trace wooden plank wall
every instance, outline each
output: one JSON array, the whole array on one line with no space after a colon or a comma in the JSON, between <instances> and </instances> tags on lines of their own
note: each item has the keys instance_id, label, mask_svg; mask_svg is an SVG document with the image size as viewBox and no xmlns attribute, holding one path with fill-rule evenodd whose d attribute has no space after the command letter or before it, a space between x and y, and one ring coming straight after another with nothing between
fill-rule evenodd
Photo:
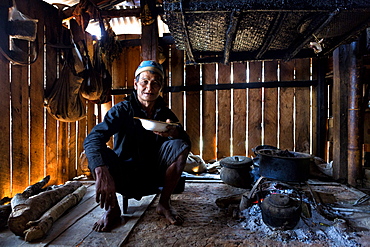
<instances>
[{"instance_id":1,"label":"wooden plank wall","mask_svg":"<svg viewBox=\"0 0 370 247\"><path fill-rule=\"evenodd\" d=\"M23 66L10 63L5 57L0 54L0 71L1 81L0 88L1 100L0 109L2 116L0 123L1 134L0 167L0 199L6 196L11 197L16 193L21 192L28 186L40 180L47 175L51 176L50 184L60 184L81 174L78 164L78 158L83 149L82 143L87 133L96 123L96 115L92 104L87 105L87 110L91 113L89 118L85 118L77 122L61 122L54 119L44 108L44 97L51 88L58 77L60 69L58 50L48 44L56 44L58 17L57 9L39 0L16 0L17 8L25 15L38 20L37 30L38 56L36 61L32 64ZM8 18L6 13L2 18Z\"/></svg>"},{"instance_id":2,"label":"wooden plank wall","mask_svg":"<svg viewBox=\"0 0 370 247\"><path fill-rule=\"evenodd\" d=\"M292 151L312 153L314 147L315 117L316 107L313 103L314 88L302 87L265 88L257 88L222 90L194 92L180 92L168 93L172 109L179 115L184 116L185 127L192 140L192 153L201 155L205 161L236 155L254 156L253 148L262 144L274 146ZM312 69L313 63L311 59L296 59L288 62L274 61L256 61L244 63L233 63L229 65L217 64L189 65L185 66L185 84L181 80L176 80L176 85L182 85L244 83L279 81L295 81L312 80ZM177 53L172 50L172 61L179 61Z\"/></svg>"}]
</instances>

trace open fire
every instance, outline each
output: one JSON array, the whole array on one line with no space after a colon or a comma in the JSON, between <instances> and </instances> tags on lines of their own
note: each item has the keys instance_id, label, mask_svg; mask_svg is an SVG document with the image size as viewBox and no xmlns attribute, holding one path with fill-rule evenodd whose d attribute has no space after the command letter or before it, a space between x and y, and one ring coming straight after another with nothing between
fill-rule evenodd
<instances>
[{"instance_id":1,"label":"open fire","mask_svg":"<svg viewBox=\"0 0 370 247\"><path fill-rule=\"evenodd\" d=\"M323 211L317 209L317 203L312 197L308 183L304 184L290 184L264 178L260 178L249 193L242 196L242 200L240 206L241 227L251 233L257 234L264 238L269 238L287 243L293 241L299 241L306 244L312 244L325 242L330 246L345 246L349 247L362 245L357 240L359 237L358 233L352 231L343 218L341 212L327 212L323 215ZM275 197L284 199L281 201L270 201Z\"/></svg>"}]
</instances>

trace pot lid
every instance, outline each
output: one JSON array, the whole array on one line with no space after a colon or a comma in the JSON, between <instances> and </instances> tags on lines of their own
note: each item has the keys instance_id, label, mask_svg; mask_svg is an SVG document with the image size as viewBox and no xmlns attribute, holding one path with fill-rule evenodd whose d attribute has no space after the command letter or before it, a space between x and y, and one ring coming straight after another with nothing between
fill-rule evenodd
<instances>
[{"instance_id":1,"label":"pot lid","mask_svg":"<svg viewBox=\"0 0 370 247\"><path fill-rule=\"evenodd\" d=\"M244 168L253 165L253 160L250 158L243 156L233 156L231 157L227 157L223 159L220 161L220 165L227 168Z\"/></svg>"},{"instance_id":2,"label":"pot lid","mask_svg":"<svg viewBox=\"0 0 370 247\"><path fill-rule=\"evenodd\" d=\"M289 196L282 194L271 194L269 198L269 203L276 207L289 207L290 205L291 200L290 200Z\"/></svg>"}]
</instances>

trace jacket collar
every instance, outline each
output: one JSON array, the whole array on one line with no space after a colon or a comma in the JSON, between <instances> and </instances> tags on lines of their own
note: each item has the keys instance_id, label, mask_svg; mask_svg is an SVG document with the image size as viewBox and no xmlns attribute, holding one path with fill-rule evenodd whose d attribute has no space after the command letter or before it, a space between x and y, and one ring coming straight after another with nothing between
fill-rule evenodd
<instances>
[{"instance_id":1,"label":"jacket collar","mask_svg":"<svg viewBox=\"0 0 370 247\"><path fill-rule=\"evenodd\" d=\"M131 103L134 110L135 116L137 116L139 117L143 115L145 116L146 115L144 110L142 108L137 96L137 92L135 90L132 92L133 93L124 99L128 100ZM159 111L160 111L161 108L167 106L166 102L164 101L163 97L159 96L156 100L154 108L156 113ZM156 114L153 116L155 117Z\"/></svg>"}]
</instances>

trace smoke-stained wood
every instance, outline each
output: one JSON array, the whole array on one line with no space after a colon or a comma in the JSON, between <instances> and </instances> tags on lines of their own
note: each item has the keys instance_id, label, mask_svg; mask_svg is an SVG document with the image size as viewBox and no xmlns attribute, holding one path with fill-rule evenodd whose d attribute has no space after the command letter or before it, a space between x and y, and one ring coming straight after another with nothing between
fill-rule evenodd
<instances>
[{"instance_id":1,"label":"smoke-stained wood","mask_svg":"<svg viewBox=\"0 0 370 247\"><path fill-rule=\"evenodd\" d=\"M30 104L30 156L30 172L33 176L30 176L30 183L32 184L44 177L44 160L45 150L39 147L44 147L44 106L43 108L44 97L43 93L44 87L44 50L45 46L40 46L38 52L38 59L31 65L30 72ZM38 2L32 12L30 17L38 19L37 32L37 40L44 40L44 18L38 18L42 9L42 5Z\"/></svg>"},{"instance_id":2,"label":"smoke-stained wood","mask_svg":"<svg viewBox=\"0 0 370 247\"><path fill-rule=\"evenodd\" d=\"M232 103L233 110L233 131L232 129L233 136L232 140L233 155L246 155L246 110L247 112L246 105L247 107L246 89L233 89L233 105ZM247 70L246 63L233 63L233 75L234 83L242 83L246 82L246 72Z\"/></svg>"},{"instance_id":3,"label":"smoke-stained wood","mask_svg":"<svg viewBox=\"0 0 370 247\"><path fill-rule=\"evenodd\" d=\"M264 144L268 145L277 146L278 144L277 136L278 132L278 114L279 110L278 101L278 88L265 88L264 91L264 129L265 127L264 134ZM277 61L265 61L264 64L264 82L273 81L277 81L278 63Z\"/></svg>"},{"instance_id":4,"label":"smoke-stained wood","mask_svg":"<svg viewBox=\"0 0 370 247\"><path fill-rule=\"evenodd\" d=\"M279 138L279 143L278 147L283 150L287 149L290 150L294 150L294 136L293 138L294 130L293 110L294 108L294 88L287 87L280 89L280 119L279 123L280 127ZM280 62L280 69L281 73L280 78L284 81L293 81L294 77L294 61L287 62Z\"/></svg>"},{"instance_id":5,"label":"smoke-stained wood","mask_svg":"<svg viewBox=\"0 0 370 247\"><path fill-rule=\"evenodd\" d=\"M50 184L56 184L57 182L58 171L56 166L57 160L57 121L50 114L46 113L45 118L46 129L45 130L45 173L50 176ZM46 95L52 88L55 81L57 77L58 69L58 57L57 50L53 47L49 45L46 45L46 55L45 72L46 76L45 80L46 82L45 89ZM58 21L55 17L57 14L57 10L56 9L52 10L48 10L53 14L45 16L45 27L46 43L55 43L57 35L56 30L57 21Z\"/></svg>"},{"instance_id":6,"label":"smoke-stained wood","mask_svg":"<svg viewBox=\"0 0 370 247\"><path fill-rule=\"evenodd\" d=\"M0 185L0 198L6 196L11 197L11 171L10 148L10 110L10 86L9 77L4 76L9 74L9 64L5 57L0 53L0 73L1 77L0 90L0 111L2 115L2 121L0 121L0 146L2 147L0 151L0 178L1 176ZM3 25L7 20L7 8L0 8L0 25ZM5 33L0 33L0 38L3 42L5 35Z\"/></svg>"},{"instance_id":7,"label":"smoke-stained wood","mask_svg":"<svg viewBox=\"0 0 370 247\"><path fill-rule=\"evenodd\" d=\"M230 143L231 133L231 90L218 90L218 106L217 110L218 114L217 138L217 158L222 158L230 156L230 149L231 141ZM231 67L230 65L218 64L218 84L230 83Z\"/></svg>"},{"instance_id":8,"label":"smoke-stained wood","mask_svg":"<svg viewBox=\"0 0 370 247\"><path fill-rule=\"evenodd\" d=\"M29 136L28 121L29 120L28 113L28 100L29 94L27 77L28 73L28 68L24 66L11 65L11 81L15 83L11 83L11 109L12 129L11 133L12 143L11 158L12 156L12 170L17 172L12 172L12 191L16 192L23 191L29 184L29 144L28 140Z\"/></svg>"},{"instance_id":9,"label":"smoke-stained wood","mask_svg":"<svg viewBox=\"0 0 370 247\"><path fill-rule=\"evenodd\" d=\"M311 124L310 107L311 104L310 99L310 87L295 87L295 100L296 104L295 111L296 118L295 131L296 138L295 145L295 151L302 152L310 153L310 122ZM310 59L295 59L296 76L296 80L310 80Z\"/></svg>"},{"instance_id":10,"label":"smoke-stained wood","mask_svg":"<svg viewBox=\"0 0 370 247\"><path fill-rule=\"evenodd\" d=\"M186 130L189 134L192 145L191 150L194 154L200 154L200 92L195 91L193 92L186 92ZM200 80L200 65L192 65L186 67L186 72L185 70L186 75L185 80L186 85L198 85Z\"/></svg>"},{"instance_id":11,"label":"smoke-stained wood","mask_svg":"<svg viewBox=\"0 0 370 247\"><path fill-rule=\"evenodd\" d=\"M217 148L216 141L216 91L203 91L203 98L202 127L201 125L203 136L203 149L202 153L203 155L203 159L207 161L218 158L216 152ZM216 73L215 75L216 68L216 64L206 64L201 67L203 68L202 79L203 85L212 84L216 84Z\"/></svg>"},{"instance_id":12,"label":"smoke-stained wood","mask_svg":"<svg viewBox=\"0 0 370 247\"><path fill-rule=\"evenodd\" d=\"M184 52L179 50L175 49L175 45L172 45L170 49L171 49L171 64L170 62L171 70L171 86L183 86L184 84ZM171 101L170 103L172 111L174 112L182 125L184 125L184 105L183 92L176 92L174 93L170 93L171 97Z\"/></svg>"},{"instance_id":13,"label":"smoke-stained wood","mask_svg":"<svg viewBox=\"0 0 370 247\"><path fill-rule=\"evenodd\" d=\"M248 144L248 148L247 152L248 156L254 155L251 149L257 146L262 144L262 88L257 88L255 89L248 89L248 132L248 139L247 137ZM262 79L262 62L258 61L254 62L249 62L249 82L260 82Z\"/></svg>"}]
</instances>

